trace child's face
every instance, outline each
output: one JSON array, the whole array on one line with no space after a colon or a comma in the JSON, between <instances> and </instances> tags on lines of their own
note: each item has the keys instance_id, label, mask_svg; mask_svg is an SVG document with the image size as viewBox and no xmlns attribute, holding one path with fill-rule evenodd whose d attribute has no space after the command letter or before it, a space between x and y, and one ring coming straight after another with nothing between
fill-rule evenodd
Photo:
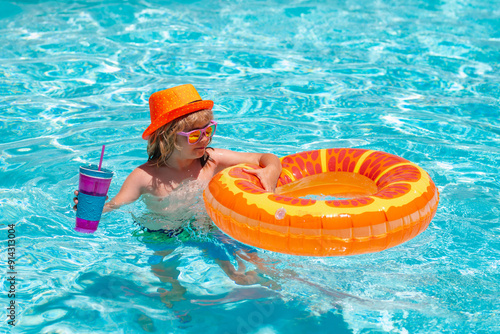
<instances>
[{"instance_id":1,"label":"child's face","mask_svg":"<svg viewBox=\"0 0 500 334\"><path fill-rule=\"evenodd\" d=\"M206 137L203 133L200 139L197 143L193 144L189 144L188 137L183 135L177 134L176 139L177 143L181 148L180 152L187 157L185 158L200 158L204 155L206 147L207 147L211 140L211 139ZM187 133L194 130L204 129L211 124L203 121L197 121L182 132Z\"/></svg>"}]
</instances>

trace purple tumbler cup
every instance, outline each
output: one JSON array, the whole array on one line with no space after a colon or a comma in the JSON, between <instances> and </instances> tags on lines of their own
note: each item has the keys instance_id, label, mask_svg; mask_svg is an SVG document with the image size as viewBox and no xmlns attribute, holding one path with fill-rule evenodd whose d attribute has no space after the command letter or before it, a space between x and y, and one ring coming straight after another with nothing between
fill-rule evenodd
<instances>
[{"instance_id":1,"label":"purple tumbler cup","mask_svg":"<svg viewBox=\"0 0 500 334\"><path fill-rule=\"evenodd\" d=\"M76 217L76 225L75 230L79 232L88 233L92 233L96 231L99 223L106 199L107 193L112 179L113 173L107 169L101 168L99 171L98 166L90 165L91 166L80 167L79 186L78 203Z\"/></svg>"}]
</instances>

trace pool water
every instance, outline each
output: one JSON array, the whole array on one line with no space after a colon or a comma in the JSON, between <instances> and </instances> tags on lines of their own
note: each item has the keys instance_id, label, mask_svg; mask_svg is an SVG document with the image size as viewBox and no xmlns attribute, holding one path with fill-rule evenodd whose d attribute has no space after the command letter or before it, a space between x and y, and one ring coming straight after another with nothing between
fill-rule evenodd
<instances>
[{"instance_id":1,"label":"pool water","mask_svg":"<svg viewBox=\"0 0 500 334\"><path fill-rule=\"evenodd\" d=\"M1 331L16 333L374 333L496 333L500 331L500 99L500 10L495 0L302 1L298 0L192 1L1 1L0 6L0 206L1 262L8 264L9 225L15 224L15 267L2 266ZM407 243L379 253L335 258L296 257L245 247L213 229L200 201L190 196L194 215L181 218L186 231L165 236L143 230L138 224L149 216L142 201L105 215L95 235L74 232L73 190L77 187L79 165L98 162L101 145L106 144L104 166L115 172L109 195L115 195L128 174L147 159L145 142L140 137L149 122L147 99L154 91L186 83L194 83L203 98L214 100L218 129L212 146L241 151L272 152L280 156L319 148L351 147L385 151L413 161L430 173L442 196L436 215L427 230ZM15 328L8 323L8 306L15 302ZM232 275L238 264L246 269L247 276ZM16 271L13 298L9 271Z\"/></svg>"}]
</instances>

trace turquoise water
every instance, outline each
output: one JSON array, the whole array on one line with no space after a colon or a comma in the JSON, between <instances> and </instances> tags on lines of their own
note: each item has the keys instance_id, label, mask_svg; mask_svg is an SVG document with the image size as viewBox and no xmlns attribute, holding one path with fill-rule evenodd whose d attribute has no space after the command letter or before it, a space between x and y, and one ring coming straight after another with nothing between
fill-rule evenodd
<instances>
[{"instance_id":1,"label":"turquoise water","mask_svg":"<svg viewBox=\"0 0 500 334\"><path fill-rule=\"evenodd\" d=\"M1 262L8 263L9 224L15 224L16 298L9 297L10 282L2 278L1 308L5 312L12 299L16 304L14 328L1 316L0 331L18 333L305 333L499 333L500 231L500 11L495 0L289 1L39 1L0 1L0 204ZM411 160L429 172L442 194L437 214L426 231L409 242L380 253L348 257L324 258L301 258L254 249L268 272L260 275L276 284L237 285L221 268L216 259L221 251L236 265L235 248L208 235L157 239L153 247L133 219L146 213L140 202L104 216L97 233L88 236L73 231L72 191L77 187L79 165L98 162L101 144L106 144L105 166L116 172L110 192L114 196L127 175L146 159L145 143L140 136L149 123L147 100L152 92L182 83L193 83L205 99L214 99L218 131L212 146L242 151L273 152L280 156L311 149L338 147L354 147L386 151ZM208 224L200 202L190 226ZM161 294L175 286L184 292L181 298L162 299ZM156 246L173 251L163 258L154 254ZM249 272L257 265L243 260ZM9 277L7 268L2 264L2 277Z\"/></svg>"}]
</instances>

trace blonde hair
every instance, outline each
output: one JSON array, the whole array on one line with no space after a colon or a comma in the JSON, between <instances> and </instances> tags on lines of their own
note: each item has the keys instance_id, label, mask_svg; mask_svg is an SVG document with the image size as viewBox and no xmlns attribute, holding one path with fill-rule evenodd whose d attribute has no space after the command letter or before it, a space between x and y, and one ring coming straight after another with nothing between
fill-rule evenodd
<instances>
[{"instance_id":1,"label":"blonde hair","mask_svg":"<svg viewBox=\"0 0 500 334\"><path fill-rule=\"evenodd\" d=\"M181 149L176 142L176 136L178 132L182 132L188 128L191 124L198 123L207 123L213 119L213 114L211 109L203 109L202 110L185 115L170 122L161 127L151 134L148 140L147 150L148 156L148 161L153 163L158 167L167 165L167 161L175 149Z\"/></svg>"}]
</instances>

